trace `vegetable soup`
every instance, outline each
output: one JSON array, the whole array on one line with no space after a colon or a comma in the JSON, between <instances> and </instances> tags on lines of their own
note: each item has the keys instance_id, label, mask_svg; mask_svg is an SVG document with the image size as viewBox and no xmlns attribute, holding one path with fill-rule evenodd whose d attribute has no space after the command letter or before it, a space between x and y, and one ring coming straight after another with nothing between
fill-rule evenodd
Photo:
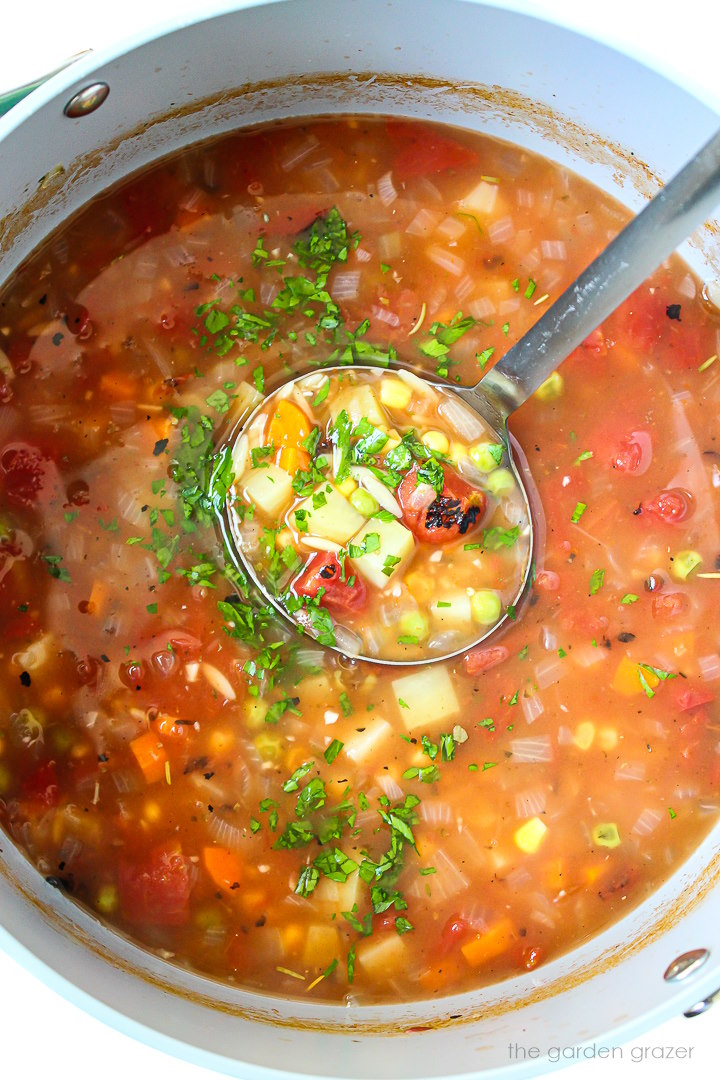
<instances>
[{"instance_id":1,"label":"vegetable soup","mask_svg":"<svg viewBox=\"0 0 720 1080\"><path fill-rule=\"evenodd\" d=\"M526 502L507 460L505 448L485 422L451 392L424 382L405 370L393 375L352 366L288 383L244 427L232 450L232 470L237 479L229 494L229 515L239 548L264 587L310 636L351 656L363 655L409 662L446 655L470 646L497 624L518 599L529 563L530 531Z\"/></svg>"},{"instance_id":2,"label":"vegetable soup","mask_svg":"<svg viewBox=\"0 0 720 1080\"><path fill-rule=\"evenodd\" d=\"M49 883L162 957L250 989L334 1001L377 1002L451 994L534 969L596 934L652 893L716 824L720 799L720 626L720 411L719 314L685 266L673 257L578 349L510 421L538 489L531 590L508 614L493 641L449 660L398 669L352 659L290 624L247 583L226 548L225 509L254 504L255 534L265 566L306 574L338 551L306 551L297 522L300 499L317 536L348 551L345 589L365 589L378 633L415 637L427 656L456 590L466 612L512 547L487 541L492 529L514 530L493 446L397 400L356 405L375 377L350 365L389 366L395 392L416 385L398 369L472 385L625 223L626 211L565 169L499 140L407 120L353 117L290 123L234 134L176 155L94 201L31 258L0 295L0 808L2 825ZM270 391L306 371L318 379L305 419L325 440L341 400L353 425L346 448L375 437L378 461L404 445L410 456L399 487L375 487L362 472L330 479L356 517L341 538L317 521L313 497L327 481L317 454L332 457L344 443L308 444L295 412L247 453L272 445L265 470L236 467L237 428ZM412 505L421 468L438 496L436 465L486 498L485 516L468 523L471 568L445 562L466 543L459 535L433 553L426 507ZM361 570L370 535L399 521L425 562L403 564L396 622L384 611L380 577ZM273 466L292 479L282 501L265 506L249 488ZM308 491L291 487L305 454L322 474ZM347 549L365 530L364 556ZM466 449L477 472L462 475ZM403 544L380 552L401 559Z\"/></svg>"}]
</instances>

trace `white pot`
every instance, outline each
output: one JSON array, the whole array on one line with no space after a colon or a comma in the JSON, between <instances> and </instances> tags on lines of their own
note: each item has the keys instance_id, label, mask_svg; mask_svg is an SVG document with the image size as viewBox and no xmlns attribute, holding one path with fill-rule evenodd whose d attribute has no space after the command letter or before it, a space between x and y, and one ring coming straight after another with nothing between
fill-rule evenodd
<instances>
[{"instance_id":1,"label":"white pot","mask_svg":"<svg viewBox=\"0 0 720 1080\"><path fill-rule=\"evenodd\" d=\"M524 15L466 0L279 0L235 9L207 4L205 19L137 43L126 52L90 56L54 78L0 122L0 282L56 226L100 189L158 157L209 134L277 117L337 112L382 112L428 117L501 135L566 164L635 208L715 131L719 118L709 107L658 74L596 42ZM111 932L45 882L8 842L0 866L0 942L61 991L107 1021L178 1055L241 1076L389 1077L524 1076L546 1068L554 1049L608 1038L622 1041L705 998L720 987L720 836L717 829L661 890L604 933L559 960L496 987L435 1002L348 1009L243 993L173 967ZM95 113L73 121L62 114L72 94L98 79L110 85L110 96ZM720 276L718 239L706 228L684 252L702 276ZM681 981L663 978L672 961L689 950L708 950L706 961ZM510 1052L517 1042L527 1056Z\"/></svg>"}]
</instances>

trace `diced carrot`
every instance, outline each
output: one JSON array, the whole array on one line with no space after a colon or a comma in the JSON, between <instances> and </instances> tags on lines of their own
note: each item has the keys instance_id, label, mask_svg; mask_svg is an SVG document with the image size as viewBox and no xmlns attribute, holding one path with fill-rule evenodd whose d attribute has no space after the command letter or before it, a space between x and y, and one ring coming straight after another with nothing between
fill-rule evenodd
<instances>
[{"instance_id":1,"label":"diced carrot","mask_svg":"<svg viewBox=\"0 0 720 1080\"><path fill-rule=\"evenodd\" d=\"M226 848L214 846L203 847L202 857L205 868L215 884L223 891L232 894L239 886L243 876L243 866L239 857L233 852Z\"/></svg>"},{"instance_id":2,"label":"diced carrot","mask_svg":"<svg viewBox=\"0 0 720 1080\"><path fill-rule=\"evenodd\" d=\"M241 894L240 899L244 913L248 917L255 917L261 915L267 907L268 901L267 892L263 889L254 889L244 890Z\"/></svg>"},{"instance_id":3,"label":"diced carrot","mask_svg":"<svg viewBox=\"0 0 720 1080\"><path fill-rule=\"evenodd\" d=\"M588 885L592 886L603 873L605 869L605 864L594 864L586 867L584 873L585 880Z\"/></svg>"},{"instance_id":4,"label":"diced carrot","mask_svg":"<svg viewBox=\"0 0 720 1080\"><path fill-rule=\"evenodd\" d=\"M92 589L87 604L87 613L93 615L102 615L109 598L109 591L107 583L101 579L96 579L93 583Z\"/></svg>"},{"instance_id":5,"label":"diced carrot","mask_svg":"<svg viewBox=\"0 0 720 1080\"><path fill-rule=\"evenodd\" d=\"M551 860L546 867L545 881L550 889L560 889L568 885L568 878L564 862L561 858Z\"/></svg>"},{"instance_id":6,"label":"diced carrot","mask_svg":"<svg viewBox=\"0 0 720 1080\"><path fill-rule=\"evenodd\" d=\"M99 381L99 388L104 395L119 400L135 400L138 390L138 380L125 371L115 370L103 373Z\"/></svg>"},{"instance_id":7,"label":"diced carrot","mask_svg":"<svg viewBox=\"0 0 720 1080\"><path fill-rule=\"evenodd\" d=\"M690 631L676 633L671 636L670 640L674 655L680 660L686 660L695 652L695 633Z\"/></svg>"},{"instance_id":8,"label":"diced carrot","mask_svg":"<svg viewBox=\"0 0 720 1080\"><path fill-rule=\"evenodd\" d=\"M291 446L284 446L278 453L276 462L280 467L284 469L292 476L300 469L304 471L308 469L310 462L310 455L303 449Z\"/></svg>"},{"instance_id":9,"label":"diced carrot","mask_svg":"<svg viewBox=\"0 0 720 1080\"><path fill-rule=\"evenodd\" d=\"M282 398L277 404L269 421L266 433L266 442L274 445L277 450L292 448L300 451L302 442L310 434L310 423L304 411L295 403Z\"/></svg>"},{"instance_id":10,"label":"diced carrot","mask_svg":"<svg viewBox=\"0 0 720 1080\"><path fill-rule=\"evenodd\" d=\"M620 662L613 677L612 688L617 692L626 696L641 694L646 692L641 679L641 675L648 687L652 689L658 686L660 680L648 667L642 667L625 656Z\"/></svg>"},{"instance_id":11,"label":"diced carrot","mask_svg":"<svg viewBox=\"0 0 720 1080\"><path fill-rule=\"evenodd\" d=\"M479 934L473 939L461 946L461 951L467 963L472 967L479 967L507 950L512 944L515 938L515 931L514 924L510 918L503 918L486 931Z\"/></svg>"},{"instance_id":12,"label":"diced carrot","mask_svg":"<svg viewBox=\"0 0 720 1080\"><path fill-rule=\"evenodd\" d=\"M166 778L165 765L168 759L165 750L158 741L157 735L152 732L147 732L135 738L129 745L148 785Z\"/></svg>"}]
</instances>

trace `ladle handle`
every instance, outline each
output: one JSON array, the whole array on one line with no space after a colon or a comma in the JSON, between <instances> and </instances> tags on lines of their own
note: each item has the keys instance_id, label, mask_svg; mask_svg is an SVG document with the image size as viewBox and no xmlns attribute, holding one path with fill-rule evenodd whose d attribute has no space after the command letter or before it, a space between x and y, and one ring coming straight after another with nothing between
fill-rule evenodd
<instances>
[{"instance_id":1,"label":"ladle handle","mask_svg":"<svg viewBox=\"0 0 720 1080\"><path fill-rule=\"evenodd\" d=\"M561 362L624 300L629 296L666 257L702 223L720 200L720 135L719 131L695 156L645 207L549 308L538 321L501 359L475 387L456 391L487 417L496 429L544 382Z\"/></svg>"}]
</instances>

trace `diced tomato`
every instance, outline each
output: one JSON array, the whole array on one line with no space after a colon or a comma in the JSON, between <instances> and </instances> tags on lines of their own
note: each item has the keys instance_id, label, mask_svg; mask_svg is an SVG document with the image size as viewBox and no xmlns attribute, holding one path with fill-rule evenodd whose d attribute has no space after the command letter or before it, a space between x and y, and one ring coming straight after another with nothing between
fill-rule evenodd
<instances>
[{"instance_id":1,"label":"diced tomato","mask_svg":"<svg viewBox=\"0 0 720 1080\"><path fill-rule=\"evenodd\" d=\"M651 606L652 616L655 618L660 618L673 617L685 613L689 608L689 599L684 593L676 592L674 593L659 593L653 596Z\"/></svg>"},{"instance_id":2,"label":"diced tomato","mask_svg":"<svg viewBox=\"0 0 720 1080\"><path fill-rule=\"evenodd\" d=\"M140 861L121 861L118 872L118 888L122 913L128 921L135 924L163 926L181 926L188 922L190 915L190 894L192 885L190 875L190 864L180 851L160 846Z\"/></svg>"},{"instance_id":3,"label":"diced tomato","mask_svg":"<svg viewBox=\"0 0 720 1080\"><path fill-rule=\"evenodd\" d=\"M64 319L70 333L84 341L92 335L92 325L88 309L68 296L62 304Z\"/></svg>"},{"instance_id":4,"label":"diced tomato","mask_svg":"<svg viewBox=\"0 0 720 1080\"><path fill-rule=\"evenodd\" d=\"M713 693L707 689L701 687L683 686L676 694L675 698L678 709L682 712L693 710L710 703L715 700Z\"/></svg>"},{"instance_id":5,"label":"diced tomato","mask_svg":"<svg viewBox=\"0 0 720 1080\"><path fill-rule=\"evenodd\" d=\"M464 664L467 675L476 675L489 670L507 660L510 654L508 648L502 644L489 647L479 646L469 651L464 658Z\"/></svg>"},{"instance_id":6,"label":"diced tomato","mask_svg":"<svg viewBox=\"0 0 720 1080\"><path fill-rule=\"evenodd\" d=\"M472 929L470 922L458 914L449 917L445 924L441 933L439 948L439 953L443 956L447 955L462 943Z\"/></svg>"},{"instance_id":7,"label":"diced tomato","mask_svg":"<svg viewBox=\"0 0 720 1080\"><path fill-rule=\"evenodd\" d=\"M554 593L558 591L560 587L560 577L555 571L542 570L537 572L534 583L534 587L536 591Z\"/></svg>"},{"instance_id":8,"label":"diced tomato","mask_svg":"<svg viewBox=\"0 0 720 1080\"><path fill-rule=\"evenodd\" d=\"M622 438L611 453L611 464L613 468L621 472L631 473L636 472L647 463L648 448L643 440L637 437L638 433L632 433Z\"/></svg>"},{"instance_id":9,"label":"diced tomato","mask_svg":"<svg viewBox=\"0 0 720 1080\"><path fill-rule=\"evenodd\" d=\"M420 541L436 544L448 543L468 534L482 521L487 505L487 498L481 490L472 487L447 465L443 466L444 482L441 493L427 506L419 507L416 502L419 466L415 464L405 476L398 489L398 500L403 511L403 521Z\"/></svg>"},{"instance_id":10,"label":"diced tomato","mask_svg":"<svg viewBox=\"0 0 720 1080\"><path fill-rule=\"evenodd\" d=\"M40 766L23 781L21 790L23 800L48 808L57 806L59 801L59 790L56 766L55 761L49 761Z\"/></svg>"},{"instance_id":11,"label":"diced tomato","mask_svg":"<svg viewBox=\"0 0 720 1080\"><path fill-rule=\"evenodd\" d=\"M692 496L681 489L671 489L660 492L654 499L641 503L643 513L649 514L667 524L673 524L685 520L691 513L693 506Z\"/></svg>"},{"instance_id":12,"label":"diced tomato","mask_svg":"<svg viewBox=\"0 0 720 1080\"><path fill-rule=\"evenodd\" d=\"M268 237L274 237L295 236L311 226L313 222L327 210L327 205L319 200L309 203L288 197L287 200L273 200L273 205L267 207L263 205L262 213L258 211L258 232Z\"/></svg>"},{"instance_id":13,"label":"diced tomato","mask_svg":"<svg viewBox=\"0 0 720 1080\"><path fill-rule=\"evenodd\" d=\"M522 966L527 970L532 970L542 962L543 956L543 950L537 947L527 947L522 950L521 960Z\"/></svg>"},{"instance_id":14,"label":"diced tomato","mask_svg":"<svg viewBox=\"0 0 720 1080\"><path fill-rule=\"evenodd\" d=\"M293 589L298 596L312 598L316 597L322 588L324 590L320 602L322 606L348 611L356 611L364 607L366 600L366 586L358 575L354 575L354 580L350 585L350 579L353 575L346 569L343 581L342 568L337 556L333 553L319 552L311 557L304 571L293 584Z\"/></svg>"},{"instance_id":15,"label":"diced tomato","mask_svg":"<svg viewBox=\"0 0 720 1080\"><path fill-rule=\"evenodd\" d=\"M393 174L401 182L415 177L428 176L474 164L478 159L477 153L456 140L442 136L433 131L421 129L399 121L388 121L387 129L389 134L398 144L398 152L393 163Z\"/></svg>"},{"instance_id":16,"label":"diced tomato","mask_svg":"<svg viewBox=\"0 0 720 1080\"><path fill-rule=\"evenodd\" d=\"M608 349L607 341L602 326L595 329L582 343L582 348L588 352L596 354L598 356L606 356Z\"/></svg>"},{"instance_id":17,"label":"diced tomato","mask_svg":"<svg viewBox=\"0 0 720 1080\"><path fill-rule=\"evenodd\" d=\"M58 487L57 469L55 464L39 447L23 442L17 441L6 445L0 452L0 480L4 486L7 500L15 505L27 509L31 508L38 503L47 505L57 493Z\"/></svg>"}]
</instances>

